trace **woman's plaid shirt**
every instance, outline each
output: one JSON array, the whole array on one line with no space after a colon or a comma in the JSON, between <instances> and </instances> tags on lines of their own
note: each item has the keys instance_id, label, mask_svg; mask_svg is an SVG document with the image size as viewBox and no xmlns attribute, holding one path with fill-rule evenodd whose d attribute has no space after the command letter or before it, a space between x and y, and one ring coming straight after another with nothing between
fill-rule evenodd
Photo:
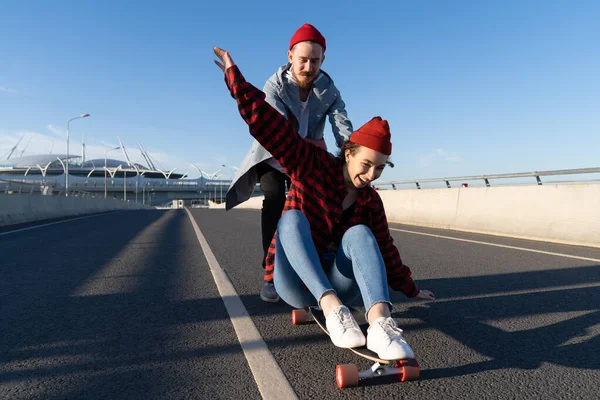
<instances>
[{"instance_id":1,"label":"woman's plaid shirt","mask_svg":"<svg viewBox=\"0 0 600 400\"><path fill-rule=\"evenodd\" d=\"M262 146L266 148L290 175L292 183L289 189L283 213L291 209L301 210L310 222L312 238L321 258L330 248L337 248L345 231L354 225L363 224L370 228L377 241L386 266L388 284L392 289L402 291L408 298L418 295L419 289L412 279L410 269L402 263L400 255L389 232L383 204L377 192L370 186L358 190L358 195L353 214L346 223L341 224L342 210L342 203L348 192L343 178L343 162L326 151L303 140L288 121L265 101L265 94L246 81L237 66L226 69L225 80L232 96L237 102L240 115L249 126L250 132ZM276 237L273 237L266 260L265 281L271 281L273 277Z\"/></svg>"}]
</instances>

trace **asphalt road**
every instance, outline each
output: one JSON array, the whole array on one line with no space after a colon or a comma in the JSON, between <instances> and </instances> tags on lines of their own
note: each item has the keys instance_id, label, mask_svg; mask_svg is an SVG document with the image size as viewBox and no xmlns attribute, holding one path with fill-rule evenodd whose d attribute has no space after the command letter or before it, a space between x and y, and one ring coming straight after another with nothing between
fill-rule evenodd
<instances>
[{"instance_id":1,"label":"asphalt road","mask_svg":"<svg viewBox=\"0 0 600 400\"><path fill-rule=\"evenodd\" d=\"M437 302L418 302L393 292L394 313L421 365L421 379L401 384L391 377L365 381L357 388L339 390L334 382L335 364L355 363L363 370L371 364L346 350L335 348L315 324L292 326L289 305L264 303L257 297L262 283L260 213L248 210L193 210L192 214L219 267L225 271L272 357L298 398L409 398L414 399L479 398L596 398L600 382L600 250L398 225L392 225L392 234L418 285L436 293ZM0 399L96 398L101 399L261 399L256 372L250 366L224 302L187 213L182 210L155 210L111 213L40 226L31 224L0 232ZM274 376L265 363L262 374Z\"/></svg>"}]
</instances>

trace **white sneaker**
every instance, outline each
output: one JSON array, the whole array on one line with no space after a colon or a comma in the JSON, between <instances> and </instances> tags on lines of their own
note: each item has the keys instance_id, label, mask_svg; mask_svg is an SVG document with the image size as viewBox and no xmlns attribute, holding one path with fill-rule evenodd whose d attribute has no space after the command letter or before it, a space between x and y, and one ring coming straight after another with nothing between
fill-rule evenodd
<instances>
[{"instance_id":1,"label":"white sneaker","mask_svg":"<svg viewBox=\"0 0 600 400\"><path fill-rule=\"evenodd\" d=\"M387 360L414 359L414 353L402 335L402 330L397 325L393 318L389 317L380 317L369 327L367 337L367 348L376 353L382 359Z\"/></svg>"},{"instance_id":2,"label":"white sneaker","mask_svg":"<svg viewBox=\"0 0 600 400\"><path fill-rule=\"evenodd\" d=\"M343 348L351 348L363 346L365 345L366 339L359 326L349 309L346 306L342 305L333 309L326 318L326 327L330 334L331 339L335 346Z\"/></svg>"}]
</instances>

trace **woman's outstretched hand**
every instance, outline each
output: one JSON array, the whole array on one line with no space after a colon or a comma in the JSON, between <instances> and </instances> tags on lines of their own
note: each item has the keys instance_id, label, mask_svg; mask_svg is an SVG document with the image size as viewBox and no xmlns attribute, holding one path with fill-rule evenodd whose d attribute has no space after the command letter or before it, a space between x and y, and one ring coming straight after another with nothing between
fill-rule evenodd
<instances>
[{"instance_id":1,"label":"woman's outstretched hand","mask_svg":"<svg viewBox=\"0 0 600 400\"><path fill-rule=\"evenodd\" d=\"M214 60L215 64L225 73L226 70L232 66L236 65L235 64L232 59L228 51L222 49L217 47L213 48L215 54L219 60L220 61Z\"/></svg>"},{"instance_id":2,"label":"woman's outstretched hand","mask_svg":"<svg viewBox=\"0 0 600 400\"><path fill-rule=\"evenodd\" d=\"M435 296L434 295L431 291L427 290L420 290L417 296L416 295L416 299L427 300L435 300Z\"/></svg>"}]
</instances>

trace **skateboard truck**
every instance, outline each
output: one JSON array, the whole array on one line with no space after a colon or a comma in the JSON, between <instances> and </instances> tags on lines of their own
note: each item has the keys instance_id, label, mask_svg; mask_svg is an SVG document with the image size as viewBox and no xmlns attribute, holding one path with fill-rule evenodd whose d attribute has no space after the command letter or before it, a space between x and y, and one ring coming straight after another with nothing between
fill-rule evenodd
<instances>
[{"instance_id":1,"label":"skateboard truck","mask_svg":"<svg viewBox=\"0 0 600 400\"><path fill-rule=\"evenodd\" d=\"M374 363L371 368L361 371L358 370L355 364L344 364L336 366L336 385L340 388L354 387L358 385L360 379L367 379L376 377L394 375L398 376L400 382L419 379L420 373L420 369L417 361L413 359L409 360L400 360L396 361L393 367L377 362Z\"/></svg>"}]
</instances>

